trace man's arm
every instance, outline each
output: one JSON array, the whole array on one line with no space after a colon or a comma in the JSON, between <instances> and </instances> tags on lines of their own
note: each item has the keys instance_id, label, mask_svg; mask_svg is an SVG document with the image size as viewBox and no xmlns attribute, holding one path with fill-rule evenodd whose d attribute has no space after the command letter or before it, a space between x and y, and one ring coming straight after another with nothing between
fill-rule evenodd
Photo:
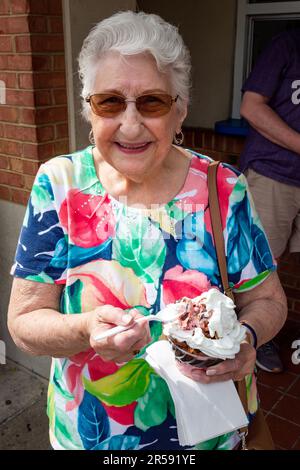
<instances>
[{"instance_id":1,"label":"man's arm","mask_svg":"<svg viewBox=\"0 0 300 470\"><path fill-rule=\"evenodd\" d=\"M290 150L300 155L300 133L299 133L288 126L272 108L268 105L269 99L257 93L249 91L246 91L243 96L240 112L242 117L244 117L255 130L274 143Z\"/></svg>"}]
</instances>

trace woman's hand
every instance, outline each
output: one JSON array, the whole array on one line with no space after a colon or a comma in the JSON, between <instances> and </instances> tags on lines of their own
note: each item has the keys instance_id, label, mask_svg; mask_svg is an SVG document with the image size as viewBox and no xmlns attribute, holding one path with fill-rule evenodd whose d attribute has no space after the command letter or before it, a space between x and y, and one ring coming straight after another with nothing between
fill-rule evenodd
<instances>
[{"instance_id":1,"label":"woman's hand","mask_svg":"<svg viewBox=\"0 0 300 470\"><path fill-rule=\"evenodd\" d=\"M240 350L234 359L228 359L206 369L202 369L196 368L187 364L177 363L179 370L185 375L196 381L207 384L208 383L220 382L230 380L238 381L243 380L245 376L253 372L256 358L256 350L247 342L243 342L241 345Z\"/></svg>"},{"instance_id":2,"label":"woman's hand","mask_svg":"<svg viewBox=\"0 0 300 470\"><path fill-rule=\"evenodd\" d=\"M92 348L106 361L113 361L118 363L130 361L139 351L142 348L151 341L149 326L147 321L135 323L135 319L142 317L138 310L132 309L129 314L122 309L107 305L102 307L98 307L87 315L87 333L89 337L89 341ZM101 333L117 325L131 326L125 331L99 341L93 339L97 334Z\"/></svg>"}]
</instances>

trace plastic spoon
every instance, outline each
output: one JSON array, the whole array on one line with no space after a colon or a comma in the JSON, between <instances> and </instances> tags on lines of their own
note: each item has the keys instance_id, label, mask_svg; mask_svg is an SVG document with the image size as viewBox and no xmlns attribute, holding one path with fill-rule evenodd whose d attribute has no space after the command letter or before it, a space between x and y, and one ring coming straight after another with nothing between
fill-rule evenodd
<instances>
[{"instance_id":1,"label":"plastic spoon","mask_svg":"<svg viewBox=\"0 0 300 470\"><path fill-rule=\"evenodd\" d=\"M178 303L176 304L170 304L164 309L160 311L154 315L153 314L146 316L141 317L136 320L135 319L135 323L139 323L143 321L159 321L164 323L168 323L174 321L181 315L186 311L187 305L188 304ZM94 337L94 341L100 341L104 339L112 336L116 334L127 330L133 327L133 323L129 326L122 326L120 325L112 328Z\"/></svg>"}]
</instances>

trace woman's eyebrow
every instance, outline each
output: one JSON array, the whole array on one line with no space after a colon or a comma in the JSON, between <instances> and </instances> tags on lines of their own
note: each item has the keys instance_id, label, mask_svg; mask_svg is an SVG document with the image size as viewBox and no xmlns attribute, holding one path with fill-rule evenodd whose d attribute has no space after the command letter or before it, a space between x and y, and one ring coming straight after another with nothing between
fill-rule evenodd
<instances>
[{"instance_id":1,"label":"woman's eyebrow","mask_svg":"<svg viewBox=\"0 0 300 470\"><path fill-rule=\"evenodd\" d=\"M155 89L150 89L145 90L140 93L139 93L135 96L140 96L145 94L158 93L168 93L168 91L157 88ZM116 94L120 95L125 96L124 92L120 90L114 89L106 89L98 93L101 94L110 94L108 93Z\"/></svg>"}]
</instances>

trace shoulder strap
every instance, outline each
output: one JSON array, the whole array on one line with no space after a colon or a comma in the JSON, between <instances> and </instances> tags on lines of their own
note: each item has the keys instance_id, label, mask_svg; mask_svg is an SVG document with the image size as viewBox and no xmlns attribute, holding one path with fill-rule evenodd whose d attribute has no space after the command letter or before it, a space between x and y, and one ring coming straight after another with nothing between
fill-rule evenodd
<instances>
[{"instance_id":1,"label":"shoulder strap","mask_svg":"<svg viewBox=\"0 0 300 470\"><path fill-rule=\"evenodd\" d=\"M221 215L220 211L218 194L217 183L217 173L220 161L214 161L208 165L208 197L212 228L219 269L221 277L224 293L233 300L234 300L233 292L229 285L225 252L225 247L222 226Z\"/></svg>"}]
</instances>

